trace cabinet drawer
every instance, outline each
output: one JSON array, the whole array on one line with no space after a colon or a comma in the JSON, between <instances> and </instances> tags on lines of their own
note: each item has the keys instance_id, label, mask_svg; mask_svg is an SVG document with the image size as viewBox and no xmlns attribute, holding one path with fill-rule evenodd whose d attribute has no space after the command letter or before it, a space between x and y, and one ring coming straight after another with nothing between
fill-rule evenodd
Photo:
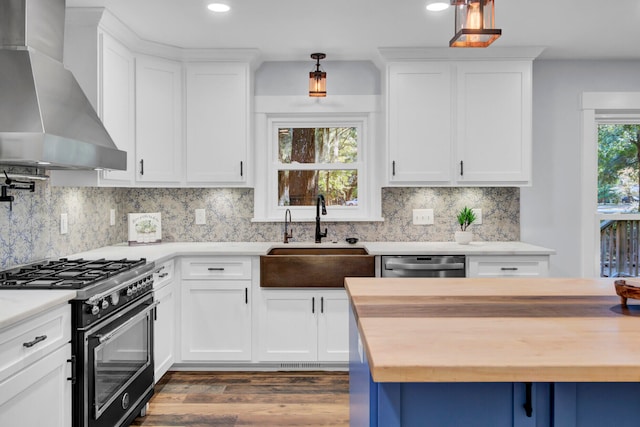
<instances>
[{"instance_id":1,"label":"cabinet drawer","mask_svg":"<svg viewBox=\"0 0 640 427\"><path fill-rule=\"evenodd\" d=\"M0 332L0 381L69 342L71 338L71 312L70 305L65 305L46 312Z\"/></svg>"},{"instance_id":2,"label":"cabinet drawer","mask_svg":"<svg viewBox=\"0 0 640 427\"><path fill-rule=\"evenodd\" d=\"M200 258L183 258L181 265L181 275L182 279L207 280L251 280L251 257L202 257Z\"/></svg>"},{"instance_id":3,"label":"cabinet drawer","mask_svg":"<svg viewBox=\"0 0 640 427\"><path fill-rule=\"evenodd\" d=\"M467 264L468 268L467 277L544 277L548 276L549 266L548 256L498 256L496 257L467 257Z\"/></svg>"},{"instance_id":4,"label":"cabinet drawer","mask_svg":"<svg viewBox=\"0 0 640 427\"><path fill-rule=\"evenodd\" d=\"M153 274L154 280L154 289L159 289L166 285L172 281L174 276L174 263L173 259L156 266Z\"/></svg>"}]
</instances>

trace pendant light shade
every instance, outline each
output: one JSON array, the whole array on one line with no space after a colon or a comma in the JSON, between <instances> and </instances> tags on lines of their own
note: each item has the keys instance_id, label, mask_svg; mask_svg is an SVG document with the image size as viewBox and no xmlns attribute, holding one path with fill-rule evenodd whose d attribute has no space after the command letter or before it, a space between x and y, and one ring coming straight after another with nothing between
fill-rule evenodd
<instances>
[{"instance_id":1,"label":"pendant light shade","mask_svg":"<svg viewBox=\"0 0 640 427\"><path fill-rule=\"evenodd\" d=\"M495 29L494 4L494 0L450 0L455 9L455 36L450 40L449 47L487 47L497 39L501 34L501 29Z\"/></svg>"},{"instance_id":2,"label":"pendant light shade","mask_svg":"<svg viewBox=\"0 0 640 427\"><path fill-rule=\"evenodd\" d=\"M326 97L326 72L320 70L320 60L325 58L327 56L323 53L311 53L311 58L316 60L315 69L309 73L309 97Z\"/></svg>"}]
</instances>

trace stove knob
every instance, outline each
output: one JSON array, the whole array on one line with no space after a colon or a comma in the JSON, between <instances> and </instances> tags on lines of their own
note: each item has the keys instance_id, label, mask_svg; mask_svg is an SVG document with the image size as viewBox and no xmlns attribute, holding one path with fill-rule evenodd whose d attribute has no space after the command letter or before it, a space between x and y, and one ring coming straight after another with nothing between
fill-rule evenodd
<instances>
[{"instance_id":1,"label":"stove knob","mask_svg":"<svg viewBox=\"0 0 640 427\"><path fill-rule=\"evenodd\" d=\"M95 316L96 315L99 313L100 309L97 305L93 305L88 308L87 312Z\"/></svg>"},{"instance_id":2,"label":"stove knob","mask_svg":"<svg viewBox=\"0 0 640 427\"><path fill-rule=\"evenodd\" d=\"M126 290L126 296L131 296L133 293L131 286L130 288L129 286Z\"/></svg>"},{"instance_id":3,"label":"stove knob","mask_svg":"<svg viewBox=\"0 0 640 427\"><path fill-rule=\"evenodd\" d=\"M109 301L108 303L107 299L105 299L101 301L101 308L103 309L107 309L109 306Z\"/></svg>"}]
</instances>

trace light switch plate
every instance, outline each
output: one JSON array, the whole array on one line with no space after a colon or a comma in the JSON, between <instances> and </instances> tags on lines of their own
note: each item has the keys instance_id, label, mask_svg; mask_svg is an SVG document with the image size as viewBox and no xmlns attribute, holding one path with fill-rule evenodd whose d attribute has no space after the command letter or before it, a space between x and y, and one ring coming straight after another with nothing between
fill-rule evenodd
<instances>
[{"instance_id":1,"label":"light switch plate","mask_svg":"<svg viewBox=\"0 0 640 427\"><path fill-rule=\"evenodd\" d=\"M60 234L67 234L68 232L68 217L67 213L61 213L60 218Z\"/></svg>"},{"instance_id":2,"label":"light switch plate","mask_svg":"<svg viewBox=\"0 0 640 427\"><path fill-rule=\"evenodd\" d=\"M195 212L195 224L198 225L205 225L206 223L206 213L205 209L196 209Z\"/></svg>"},{"instance_id":3,"label":"light switch plate","mask_svg":"<svg viewBox=\"0 0 640 427\"><path fill-rule=\"evenodd\" d=\"M413 209L413 225L434 225L434 216L433 209Z\"/></svg>"},{"instance_id":4,"label":"light switch plate","mask_svg":"<svg viewBox=\"0 0 640 427\"><path fill-rule=\"evenodd\" d=\"M472 209L472 211L475 215L476 217L476 221L475 219L474 224L481 225L482 223L482 209L479 208L476 208Z\"/></svg>"},{"instance_id":5,"label":"light switch plate","mask_svg":"<svg viewBox=\"0 0 640 427\"><path fill-rule=\"evenodd\" d=\"M113 226L115 225L115 209L110 209L110 225Z\"/></svg>"}]
</instances>

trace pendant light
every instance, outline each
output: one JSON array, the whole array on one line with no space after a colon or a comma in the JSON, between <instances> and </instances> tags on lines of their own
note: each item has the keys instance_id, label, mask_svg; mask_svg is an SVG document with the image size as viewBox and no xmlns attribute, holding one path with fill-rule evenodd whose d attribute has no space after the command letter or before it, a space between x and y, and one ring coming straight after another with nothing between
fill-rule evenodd
<instances>
[{"instance_id":1,"label":"pendant light","mask_svg":"<svg viewBox=\"0 0 640 427\"><path fill-rule=\"evenodd\" d=\"M450 40L449 47L487 47L501 35L501 29L495 29L494 4L494 0L450 0L455 9L455 36Z\"/></svg>"},{"instance_id":2,"label":"pendant light","mask_svg":"<svg viewBox=\"0 0 640 427\"><path fill-rule=\"evenodd\" d=\"M320 70L320 60L325 58L327 56L323 53L311 53L311 58L316 60L315 69L309 73L309 97L326 97L326 72Z\"/></svg>"}]
</instances>

